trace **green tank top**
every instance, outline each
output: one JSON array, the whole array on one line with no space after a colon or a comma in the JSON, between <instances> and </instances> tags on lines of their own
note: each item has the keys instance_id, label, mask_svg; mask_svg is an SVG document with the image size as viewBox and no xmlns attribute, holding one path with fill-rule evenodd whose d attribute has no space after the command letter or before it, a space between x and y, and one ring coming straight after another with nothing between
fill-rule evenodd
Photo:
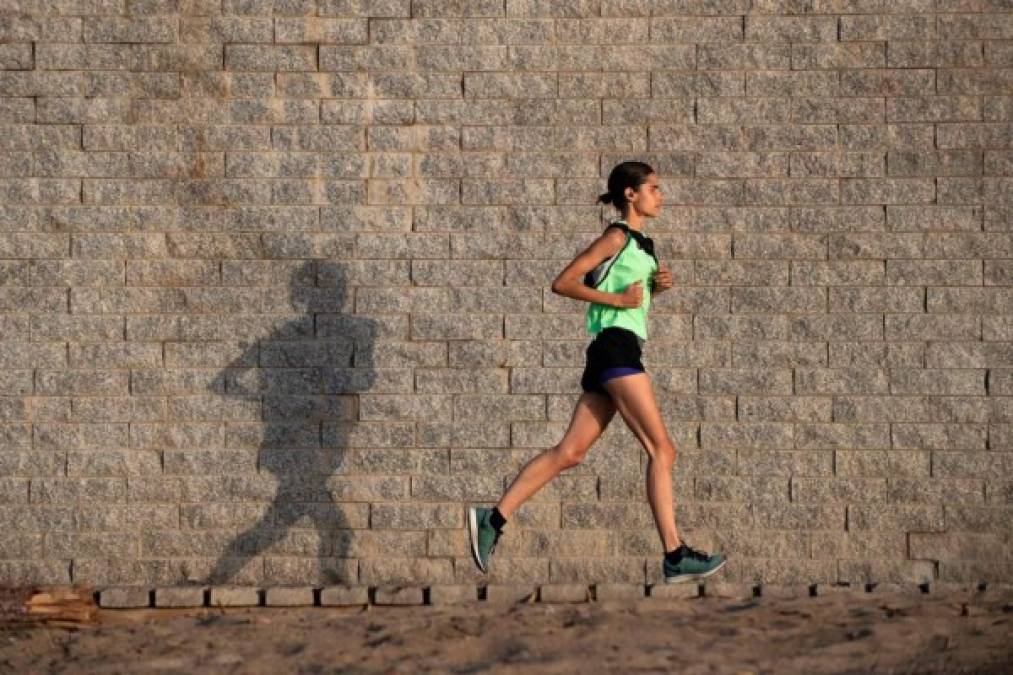
<instances>
[{"instance_id":1,"label":"green tank top","mask_svg":"<svg viewBox=\"0 0 1013 675\"><path fill-rule=\"evenodd\" d=\"M624 221L618 220L606 227L618 227L626 232L626 244L616 255L603 261L585 276L585 284L603 292L618 293L638 279L642 281L643 299L640 306L632 308L619 308L597 303L590 303L586 311L586 326L588 335L595 335L605 328L612 326L623 327L636 333L642 346L648 337L647 320L651 297L651 277L658 268L652 240L640 232L630 229Z\"/></svg>"}]
</instances>

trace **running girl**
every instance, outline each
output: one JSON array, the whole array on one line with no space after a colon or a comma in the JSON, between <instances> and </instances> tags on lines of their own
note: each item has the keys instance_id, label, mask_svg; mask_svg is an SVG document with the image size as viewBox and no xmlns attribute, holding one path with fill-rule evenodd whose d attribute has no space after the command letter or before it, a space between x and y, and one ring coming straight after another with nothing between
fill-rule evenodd
<instances>
[{"instance_id":1,"label":"running girl","mask_svg":"<svg viewBox=\"0 0 1013 675\"><path fill-rule=\"evenodd\" d=\"M484 573L510 514L561 471L579 464L595 441L602 435L617 410L647 452L646 490L663 548L662 571L667 584L709 576L726 564L724 554L708 554L689 547L678 535L673 513L671 473L677 452L660 415L650 380L641 361L642 348L648 337L648 312L652 296L672 287L671 271L657 261L652 240L643 233L645 219L657 217L663 201L657 173L646 163L630 161L615 165L607 179L608 190L598 201L615 206L621 217L608 225L600 236L561 271L551 285L555 293L590 303L586 313L587 333L594 336L587 348L585 368L581 379L582 395L578 400L568 429L559 443L527 462L494 508L469 507L469 528L473 557Z\"/></svg>"}]
</instances>

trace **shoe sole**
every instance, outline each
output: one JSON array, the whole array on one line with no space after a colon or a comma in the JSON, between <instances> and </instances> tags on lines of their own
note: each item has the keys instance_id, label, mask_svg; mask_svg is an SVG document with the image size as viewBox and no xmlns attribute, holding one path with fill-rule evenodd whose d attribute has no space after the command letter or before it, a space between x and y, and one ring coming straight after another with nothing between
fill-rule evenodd
<instances>
[{"instance_id":1,"label":"shoe sole","mask_svg":"<svg viewBox=\"0 0 1013 675\"><path fill-rule=\"evenodd\" d=\"M665 583L667 584L680 583L706 577L711 575L723 568L727 561L728 560L724 560L716 567L706 572L691 574L680 575L676 577L665 577Z\"/></svg>"},{"instance_id":2,"label":"shoe sole","mask_svg":"<svg viewBox=\"0 0 1013 675\"><path fill-rule=\"evenodd\" d=\"M481 562L479 555L477 537L478 533L477 510L475 507L469 507L469 533L473 558L480 570L484 573L487 571Z\"/></svg>"}]
</instances>

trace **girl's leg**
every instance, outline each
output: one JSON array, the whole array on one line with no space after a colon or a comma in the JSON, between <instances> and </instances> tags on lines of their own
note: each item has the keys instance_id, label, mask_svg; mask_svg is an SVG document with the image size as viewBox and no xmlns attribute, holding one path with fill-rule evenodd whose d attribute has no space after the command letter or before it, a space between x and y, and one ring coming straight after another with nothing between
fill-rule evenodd
<instances>
[{"instance_id":1,"label":"girl's leg","mask_svg":"<svg viewBox=\"0 0 1013 675\"><path fill-rule=\"evenodd\" d=\"M535 457L526 464L497 504L497 508L504 517L509 517L519 506L560 472L581 462L589 449L604 431L616 412L616 407L608 397L596 392L584 392L575 406L567 432L558 444Z\"/></svg>"},{"instance_id":2,"label":"girl's leg","mask_svg":"<svg viewBox=\"0 0 1013 675\"><path fill-rule=\"evenodd\" d=\"M672 494L671 472L676 456L676 449L669 436L658 409L649 375L645 372L612 378L602 385L611 393L613 401L624 420L644 447L649 457L646 478L647 495L651 505L658 531L666 552L670 551L679 546L680 542L675 522Z\"/></svg>"}]
</instances>

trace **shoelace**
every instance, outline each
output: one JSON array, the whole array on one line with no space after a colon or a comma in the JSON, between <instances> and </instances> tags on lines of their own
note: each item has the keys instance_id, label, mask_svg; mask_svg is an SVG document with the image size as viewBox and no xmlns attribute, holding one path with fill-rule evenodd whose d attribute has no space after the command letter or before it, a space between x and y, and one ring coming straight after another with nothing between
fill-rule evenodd
<instances>
[{"instance_id":1,"label":"shoelace","mask_svg":"<svg viewBox=\"0 0 1013 675\"><path fill-rule=\"evenodd\" d=\"M707 561L710 557L710 555L692 548L685 541L681 542L686 546L684 553L684 557L691 557L703 561Z\"/></svg>"}]
</instances>

